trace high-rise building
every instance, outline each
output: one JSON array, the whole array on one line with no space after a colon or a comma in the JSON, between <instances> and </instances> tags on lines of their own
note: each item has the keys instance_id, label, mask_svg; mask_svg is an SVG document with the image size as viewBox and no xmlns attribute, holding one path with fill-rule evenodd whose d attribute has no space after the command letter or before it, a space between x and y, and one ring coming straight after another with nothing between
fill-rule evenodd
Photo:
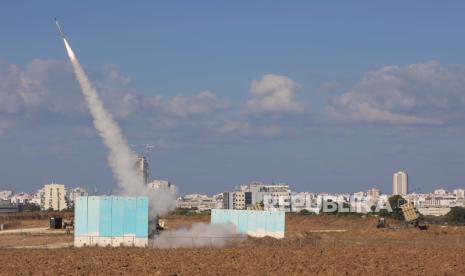
<instances>
[{"instance_id":1,"label":"high-rise building","mask_svg":"<svg viewBox=\"0 0 465 276\"><path fill-rule=\"evenodd\" d=\"M149 177L149 165L147 160L145 156L139 156L137 159L135 166L135 168L140 177L142 177L142 178L144 185L147 185Z\"/></svg>"},{"instance_id":2,"label":"high-rise building","mask_svg":"<svg viewBox=\"0 0 465 276\"><path fill-rule=\"evenodd\" d=\"M408 192L408 177L406 172L400 171L393 174L393 195L406 195Z\"/></svg>"},{"instance_id":3,"label":"high-rise building","mask_svg":"<svg viewBox=\"0 0 465 276\"><path fill-rule=\"evenodd\" d=\"M52 184L46 184L41 191L41 197L40 204L42 210L47 210L51 209L55 211L59 211L63 210L67 208L67 203L65 198L66 194L65 186L62 184L50 183Z\"/></svg>"}]
</instances>

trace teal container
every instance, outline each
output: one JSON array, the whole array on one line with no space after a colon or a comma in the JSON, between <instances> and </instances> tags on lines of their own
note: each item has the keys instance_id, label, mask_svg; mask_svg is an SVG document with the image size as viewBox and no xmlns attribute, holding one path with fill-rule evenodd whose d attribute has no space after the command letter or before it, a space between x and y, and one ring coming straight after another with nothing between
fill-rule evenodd
<instances>
[{"instance_id":1,"label":"teal container","mask_svg":"<svg viewBox=\"0 0 465 276\"><path fill-rule=\"evenodd\" d=\"M111 219L111 223L112 235L118 237L122 237L124 233L124 214L125 204L124 206L125 201L125 197L118 196L114 196L112 199L112 208L111 212L112 214Z\"/></svg>"},{"instance_id":2,"label":"teal container","mask_svg":"<svg viewBox=\"0 0 465 276\"><path fill-rule=\"evenodd\" d=\"M88 230L87 223L87 219L88 197L86 196L84 197L80 196L75 199L75 228L74 230L75 236L87 236Z\"/></svg>"},{"instance_id":3,"label":"teal container","mask_svg":"<svg viewBox=\"0 0 465 276\"><path fill-rule=\"evenodd\" d=\"M213 209L211 212L211 224L224 224L235 228L238 233L246 234L255 237L262 237L269 236L277 238L284 238L285 230L285 211L262 211L242 210L220 209Z\"/></svg>"},{"instance_id":4,"label":"teal container","mask_svg":"<svg viewBox=\"0 0 465 276\"><path fill-rule=\"evenodd\" d=\"M100 196L83 196L77 198L75 202L75 236L86 237L139 237L144 238L148 237L148 217L149 205L147 197Z\"/></svg>"}]
</instances>

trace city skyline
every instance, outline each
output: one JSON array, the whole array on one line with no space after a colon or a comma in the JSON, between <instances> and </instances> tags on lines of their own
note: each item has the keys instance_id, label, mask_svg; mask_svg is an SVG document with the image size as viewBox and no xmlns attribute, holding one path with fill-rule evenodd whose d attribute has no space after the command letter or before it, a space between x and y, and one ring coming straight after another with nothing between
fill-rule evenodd
<instances>
[{"instance_id":1,"label":"city skyline","mask_svg":"<svg viewBox=\"0 0 465 276\"><path fill-rule=\"evenodd\" d=\"M0 23L9 27L1 29L0 65L0 189L31 191L50 181L111 193L117 185L107 164L106 150L97 135L57 33L53 19L57 17L107 107L121 126L130 145L150 144L155 146L149 157L151 179L169 179L183 194L212 191L220 192L251 181L286 182L301 191L329 192L366 190L372 186L388 192L392 187L392 173L399 170L408 171L410 190L428 191L440 187L450 190L465 185L465 149L463 120L465 109L465 41L462 28L465 22L461 12L465 6L462 2L416 4L397 1L379 4L367 2L338 4L297 1L292 4L259 2L253 3L163 3L145 2L134 6L88 2L78 4L56 3L4 4L0 12Z\"/></svg>"}]
</instances>

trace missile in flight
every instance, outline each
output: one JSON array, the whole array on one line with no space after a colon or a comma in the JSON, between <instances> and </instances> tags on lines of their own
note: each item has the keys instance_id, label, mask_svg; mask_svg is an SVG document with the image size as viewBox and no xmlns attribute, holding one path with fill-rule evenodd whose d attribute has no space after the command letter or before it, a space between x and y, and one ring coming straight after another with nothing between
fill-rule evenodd
<instances>
[{"instance_id":1,"label":"missile in flight","mask_svg":"<svg viewBox=\"0 0 465 276\"><path fill-rule=\"evenodd\" d=\"M57 19L58 18L53 19L55 20L55 24L56 24L61 37L64 38L65 38L64 34L61 28Z\"/></svg>"}]
</instances>

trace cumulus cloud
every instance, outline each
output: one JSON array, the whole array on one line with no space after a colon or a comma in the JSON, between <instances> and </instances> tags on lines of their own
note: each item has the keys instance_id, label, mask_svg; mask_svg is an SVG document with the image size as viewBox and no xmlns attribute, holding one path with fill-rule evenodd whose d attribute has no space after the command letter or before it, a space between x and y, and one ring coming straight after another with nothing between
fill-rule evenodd
<instances>
[{"instance_id":1,"label":"cumulus cloud","mask_svg":"<svg viewBox=\"0 0 465 276\"><path fill-rule=\"evenodd\" d=\"M186 117L208 115L214 112L220 111L228 108L229 104L228 100L223 99L219 99L216 95L209 91L205 91L190 97L182 95L178 95L169 100L165 100L162 96L157 96L150 100L150 103L156 113L157 112L166 115L185 118Z\"/></svg>"},{"instance_id":2,"label":"cumulus cloud","mask_svg":"<svg viewBox=\"0 0 465 276\"><path fill-rule=\"evenodd\" d=\"M131 89L131 79L123 74L114 65L107 65L101 70L93 71L94 83L105 106L117 120L122 120L123 126L131 129L128 133L136 135L137 139L166 147L172 145L199 143L204 144L221 143L284 138L289 132L289 122L296 116L281 116L285 115L295 115L303 112L304 106L295 99L300 86L286 76L272 75L264 75L260 80L252 81L250 89L250 99L244 104L238 103L233 109L229 99L220 97L208 90L192 95L177 95L173 97L166 97L159 95L142 95ZM89 113L83 99L78 85L68 62L59 60L45 60L35 59L24 67L0 62L0 136L13 129L20 121L29 124L49 124L60 123L71 127L72 134L84 138L96 137L93 129L88 127Z\"/></svg>"},{"instance_id":3,"label":"cumulus cloud","mask_svg":"<svg viewBox=\"0 0 465 276\"><path fill-rule=\"evenodd\" d=\"M413 64L404 67L396 66L387 66L377 70L365 73L361 81L346 93L330 100L326 110L327 114L342 121L369 123L375 123L413 125L421 124L426 125L438 125L451 124L461 121L465 113L465 66L458 65L450 66L445 66L436 61Z\"/></svg>"},{"instance_id":4,"label":"cumulus cloud","mask_svg":"<svg viewBox=\"0 0 465 276\"><path fill-rule=\"evenodd\" d=\"M37 59L32 61L23 68L21 68L17 65L0 62L0 113L7 114L27 114L30 116L37 116L38 114L49 113L59 114L67 116L87 116L88 112L81 95L75 78L70 67L69 62L58 60L41 60ZM123 117L127 116L137 108L137 99L132 91L128 90L129 80L125 78L112 66L105 68L102 78L95 82L99 90L103 99L108 105L116 117Z\"/></svg>"},{"instance_id":5,"label":"cumulus cloud","mask_svg":"<svg viewBox=\"0 0 465 276\"><path fill-rule=\"evenodd\" d=\"M300 86L287 76L268 74L262 77L262 79L253 81L250 88L251 98L245 103L245 108L249 113L256 114L295 114L303 112L304 108L304 104L296 100L296 94Z\"/></svg>"}]
</instances>

